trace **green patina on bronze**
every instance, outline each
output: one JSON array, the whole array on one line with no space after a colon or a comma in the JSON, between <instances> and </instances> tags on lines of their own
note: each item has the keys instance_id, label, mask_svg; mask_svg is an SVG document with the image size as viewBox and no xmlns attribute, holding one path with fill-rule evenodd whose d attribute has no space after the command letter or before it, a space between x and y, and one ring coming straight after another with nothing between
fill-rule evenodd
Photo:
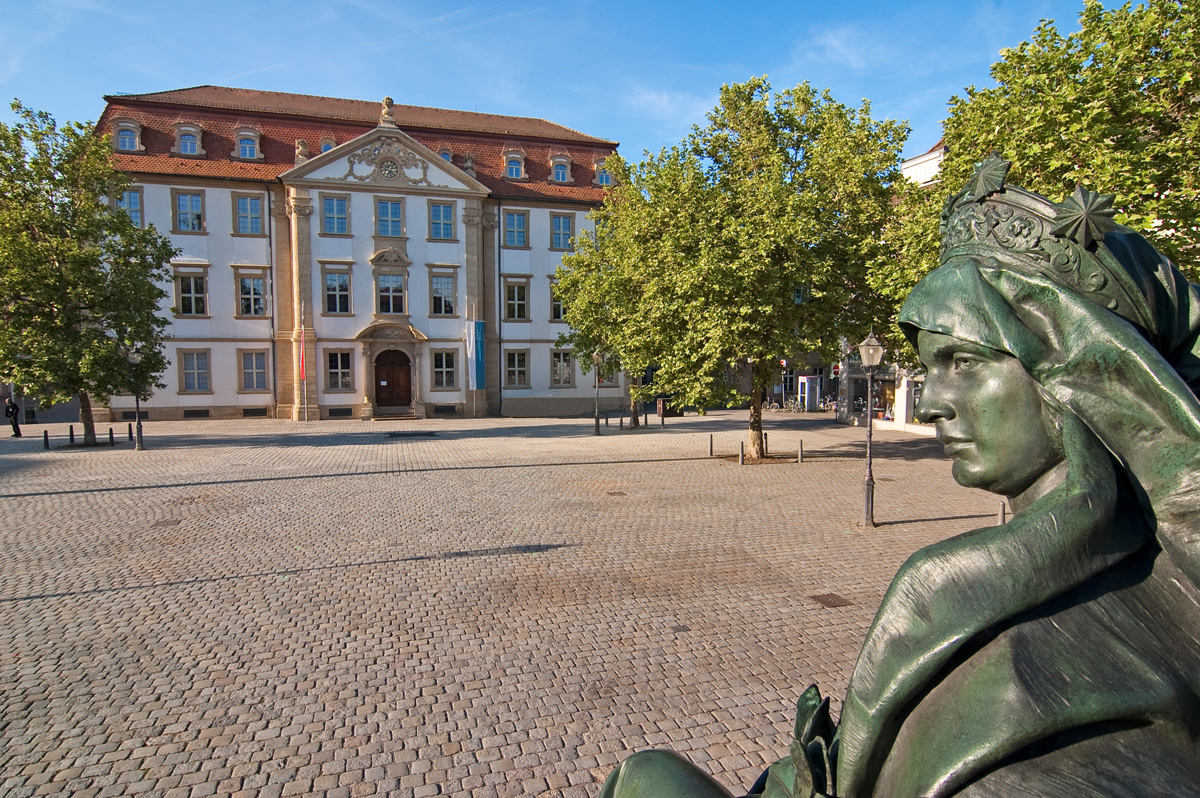
<instances>
[{"instance_id":1,"label":"green patina on bronze","mask_svg":"<svg viewBox=\"0 0 1200 798\"><path fill-rule=\"evenodd\" d=\"M1060 795L1200 795L1200 402L1200 291L1140 236L1113 221L1112 198L1081 190L1059 204L1006 184L1008 164L996 155L979 165L968 187L948 200L942 219L942 265L915 287L899 318L929 371L917 415L936 424L959 482L1008 495L1015 511L1012 521L942 541L913 555L897 573L867 634L835 729L814 687L801 696L793 750L768 770L755 793L763 798ZM643 752L623 763L604 786L605 798L728 796L728 792L680 758L660 752Z\"/></svg>"}]
</instances>

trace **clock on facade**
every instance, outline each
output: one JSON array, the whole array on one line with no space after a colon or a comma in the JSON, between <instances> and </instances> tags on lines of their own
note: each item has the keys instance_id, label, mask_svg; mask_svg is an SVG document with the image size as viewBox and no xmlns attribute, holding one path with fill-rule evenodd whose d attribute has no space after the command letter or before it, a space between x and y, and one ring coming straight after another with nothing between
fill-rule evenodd
<instances>
[{"instance_id":1,"label":"clock on facade","mask_svg":"<svg viewBox=\"0 0 1200 798\"><path fill-rule=\"evenodd\" d=\"M399 174L399 167L396 161L388 159L380 162L378 166L379 173L386 179L394 179Z\"/></svg>"}]
</instances>

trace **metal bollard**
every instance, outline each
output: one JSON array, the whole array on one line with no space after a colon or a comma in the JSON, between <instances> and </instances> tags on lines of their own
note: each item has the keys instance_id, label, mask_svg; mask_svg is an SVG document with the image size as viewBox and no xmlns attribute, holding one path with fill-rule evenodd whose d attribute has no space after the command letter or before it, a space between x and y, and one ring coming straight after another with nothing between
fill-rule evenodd
<instances>
[{"instance_id":1,"label":"metal bollard","mask_svg":"<svg viewBox=\"0 0 1200 798\"><path fill-rule=\"evenodd\" d=\"M741 441L739 444L739 465L744 465L745 461L745 442Z\"/></svg>"},{"instance_id":2,"label":"metal bollard","mask_svg":"<svg viewBox=\"0 0 1200 798\"><path fill-rule=\"evenodd\" d=\"M75 442L75 438L74 429L73 425L69 425L69 443L73 445Z\"/></svg>"},{"instance_id":3,"label":"metal bollard","mask_svg":"<svg viewBox=\"0 0 1200 798\"><path fill-rule=\"evenodd\" d=\"M49 435L48 430L43 430L43 445L45 450L50 450Z\"/></svg>"},{"instance_id":4,"label":"metal bollard","mask_svg":"<svg viewBox=\"0 0 1200 798\"><path fill-rule=\"evenodd\" d=\"M133 424L129 422L128 429L128 439L133 442L134 436Z\"/></svg>"},{"instance_id":5,"label":"metal bollard","mask_svg":"<svg viewBox=\"0 0 1200 798\"><path fill-rule=\"evenodd\" d=\"M624 428L624 419L623 414L620 419L620 423L619 427L622 431Z\"/></svg>"},{"instance_id":6,"label":"metal bollard","mask_svg":"<svg viewBox=\"0 0 1200 798\"><path fill-rule=\"evenodd\" d=\"M763 435L763 452L765 458L769 456L768 433L764 432Z\"/></svg>"},{"instance_id":7,"label":"metal bollard","mask_svg":"<svg viewBox=\"0 0 1200 798\"><path fill-rule=\"evenodd\" d=\"M710 433L709 440L709 457L712 457L714 453L714 439L713 434Z\"/></svg>"},{"instance_id":8,"label":"metal bollard","mask_svg":"<svg viewBox=\"0 0 1200 798\"><path fill-rule=\"evenodd\" d=\"M664 413L660 415L660 426L661 428L665 428L665 410Z\"/></svg>"},{"instance_id":9,"label":"metal bollard","mask_svg":"<svg viewBox=\"0 0 1200 798\"><path fill-rule=\"evenodd\" d=\"M648 428L648 411L644 409L643 427Z\"/></svg>"},{"instance_id":10,"label":"metal bollard","mask_svg":"<svg viewBox=\"0 0 1200 798\"><path fill-rule=\"evenodd\" d=\"M998 525L1004 525L1006 522L1006 504L1002 501L999 506L998 517Z\"/></svg>"},{"instance_id":11,"label":"metal bollard","mask_svg":"<svg viewBox=\"0 0 1200 798\"><path fill-rule=\"evenodd\" d=\"M114 431L111 426L108 431L109 445L111 446L115 446L115 442Z\"/></svg>"},{"instance_id":12,"label":"metal bollard","mask_svg":"<svg viewBox=\"0 0 1200 798\"><path fill-rule=\"evenodd\" d=\"M606 428L609 427L609 414L606 412L604 419L604 424Z\"/></svg>"},{"instance_id":13,"label":"metal bollard","mask_svg":"<svg viewBox=\"0 0 1200 798\"><path fill-rule=\"evenodd\" d=\"M798 450L797 463L803 463L804 461L803 442L804 441L800 440Z\"/></svg>"}]
</instances>

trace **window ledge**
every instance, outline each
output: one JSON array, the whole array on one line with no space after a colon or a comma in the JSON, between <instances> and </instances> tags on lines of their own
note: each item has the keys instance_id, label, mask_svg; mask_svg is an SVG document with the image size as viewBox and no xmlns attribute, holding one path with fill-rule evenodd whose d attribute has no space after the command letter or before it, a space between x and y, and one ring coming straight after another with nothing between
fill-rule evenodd
<instances>
[{"instance_id":1,"label":"window ledge","mask_svg":"<svg viewBox=\"0 0 1200 798\"><path fill-rule=\"evenodd\" d=\"M431 393L457 393L459 389L453 386L451 387L445 387L439 388L435 387L431 387L426 390Z\"/></svg>"},{"instance_id":2,"label":"window ledge","mask_svg":"<svg viewBox=\"0 0 1200 798\"><path fill-rule=\"evenodd\" d=\"M240 389L236 392L241 395L256 395L269 394L271 393L270 389L261 389L248 390Z\"/></svg>"},{"instance_id":3,"label":"window ledge","mask_svg":"<svg viewBox=\"0 0 1200 798\"><path fill-rule=\"evenodd\" d=\"M327 394L333 394L352 395L356 393L356 389L330 389L326 388L323 392Z\"/></svg>"},{"instance_id":4,"label":"window ledge","mask_svg":"<svg viewBox=\"0 0 1200 798\"><path fill-rule=\"evenodd\" d=\"M268 315L242 315L236 314L232 317L235 319L244 320L270 320L272 316Z\"/></svg>"},{"instance_id":5,"label":"window ledge","mask_svg":"<svg viewBox=\"0 0 1200 798\"><path fill-rule=\"evenodd\" d=\"M428 314L428 318L433 319L456 319L461 318L461 314L434 314L430 313L432 314Z\"/></svg>"},{"instance_id":6,"label":"window ledge","mask_svg":"<svg viewBox=\"0 0 1200 798\"><path fill-rule=\"evenodd\" d=\"M521 246L511 245L507 245L502 245L502 249L525 250L529 250L533 248L528 245Z\"/></svg>"},{"instance_id":7,"label":"window ledge","mask_svg":"<svg viewBox=\"0 0 1200 798\"><path fill-rule=\"evenodd\" d=\"M268 237L267 233L241 233L234 231L230 233L230 237L247 238L266 238Z\"/></svg>"},{"instance_id":8,"label":"window ledge","mask_svg":"<svg viewBox=\"0 0 1200 798\"><path fill-rule=\"evenodd\" d=\"M339 238L352 238L354 237L353 233L330 233L318 231L318 236L322 237Z\"/></svg>"},{"instance_id":9,"label":"window ledge","mask_svg":"<svg viewBox=\"0 0 1200 798\"><path fill-rule=\"evenodd\" d=\"M179 320L204 320L211 319L212 315L183 314L174 314L174 317Z\"/></svg>"},{"instance_id":10,"label":"window ledge","mask_svg":"<svg viewBox=\"0 0 1200 798\"><path fill-rule=\"evenodd\" d=\"M322 311L319 315L323 317L332 317L351 318L357 315L351 312L326 312Z\"/></svg>"},{"instance_id":11,"label":"window ledge","mask_svg":"<svg viewBox=\"0 0 1200 798\"><path fill-rule=\"evenodd\" d=\"M194 396L199 395L213 395L215 391L209 390L202 391L188 390L184 390L182 389L177 392L179 396L180 395Z\"/></svg>"},{"instance_id":12,"label":"window ledge","mask_svg":"<svg viewBox=\"0 0 1200 798\"><path fill-rule=\"evenodd\" d=\"M387 321L400 324L401 323L408 323L411 315L404 313L396 314L374 313L373 318L378 321ZM346 315L344 314L336 314L339 315Z\"/></svg>"},{"instance_id":13,"label":"window ledge","mask_svg":"<svg viewBox=\"0 0 1200 798\"><path fill-rule=\"evenodd\" d=\"M564 319L548 319L549 323L556 324L567 324L567 321Z\"/></svg>"},{"instance_id":14,"label":"window ledge","mask_svg":"<svg viewBox=\"0 0 1200 798\"><path fill-rule=\"evenodd\" d=\"M208 230L192 231L184 230L172 229L170 234L181 235L194 235L203 236L208 234Z\"/></svg>"},{"instance_id":15,"label":"window ledge","mask_svg":"<svg viewBox=\"0 0 1200 798\"><path fill-rule=\"evenodd\" d=\"M523 319L513 319L507 318L502 320L505 323L511 323L526 324L531 323L532 320L527 318Z\"/></svg>"},{"instance_id":16,"label":"window ledge","mask_svg":"<svg viewBox=\"0 0 1200 798\"><path fill-rule=\"evenodd\" d=\"M527 391L532 390L532 386L528 385L504 385L505 390L516 390Z\"/></svg>"},{"instance_id":17,"label":"window ledge","mask_svg":"<svg viewBox=\"0 0 1200 798\"><path fill-rule=\"evenodd\" d=\"M458 238L446 239L448 238L437 238L427 237L425 240L430 243L447 243L447 244L460 242Z\"/></svg>"}]
</instances>

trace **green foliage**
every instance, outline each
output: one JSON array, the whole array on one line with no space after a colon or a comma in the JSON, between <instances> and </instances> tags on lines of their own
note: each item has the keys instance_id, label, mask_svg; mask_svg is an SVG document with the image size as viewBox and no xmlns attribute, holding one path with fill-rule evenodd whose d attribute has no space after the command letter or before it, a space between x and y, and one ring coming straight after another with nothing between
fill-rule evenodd
<instances>
[{"instance_id":1,"label":"green foliage","mask_svg":"<svg viewBox=\"0 0 1200 798\"><path fill-rule=\"evenodd\" d=\"M177 253L153 228L137 229L126 213L108 202L126 188L129 181L112 166L110 142L82 123L59 127L47 113L30 111L14 101L12 108L20 120L11 126L0 123L0 375L46 403L80 397L86 407L92 397L103 402L116 392L136 392L146 399L165 365L160 339L168 322L154 313L166 294L155 282L167 279L166 263ZM131 369L126 355L136 345L144 355L139 369ZM94 439L89 414L83 420Z\"/></svg>"},{"instance_id":2,"label":"green foliage","mask_svg":"<svg viewBox=\"0 0 1200 798\"><path fill-rule=\"evenodd\" d=\"M878 288L898 303L917 280L937 265L937 225L942 199L965 184L974 164L995 150L1013 162L1008 181L1057 201L1069 196L1077 184L1116 197L1117 220L1141 232L1195 280L1200 275L1196 255L1200 237L1200 4L1175 0L1149 0L1145 4L1105 10L1098 1L1088 0L1079 18L1080 31L1063 37L1051 21L1038 26L1031 40L1004 51L990 72L998 85L987 89L967 88L965 97L953 97L944 130L948 153L942 165L939 187L924 198L907 199L889 236L903 250L900 263L878 275Z\"/></svg>"},{"instance_id":3,"label":"green foliage","mask_svg":"<svg viewBox=\"0 0 1200 798\"><path fill-rule=\"evenodd\" d=\"M773 94L765 77L739 84L725 85L705 127L695 129L682 143L632 166L614 154L606 164L616 181L602 208L594 212L595 234L583 233L558 273L558 292L573 331L561 340L582 352L600 351L618 356L622 367L635 374L656 365L655 384L634 390L644 396L669 391L676 406L731 406L748 398L739 373L751 373L755 392L768 384L781 358L793 359L810 351L833 353L840 335L863 335L881 307L865 276L885 258L879 231L891 212L892 184L898 177L899 153L908 130L902 124L872 120L868 102L855 111L804 84ZM805 301L795 302L798 288Z\"/></svg>"}]
</instances>

